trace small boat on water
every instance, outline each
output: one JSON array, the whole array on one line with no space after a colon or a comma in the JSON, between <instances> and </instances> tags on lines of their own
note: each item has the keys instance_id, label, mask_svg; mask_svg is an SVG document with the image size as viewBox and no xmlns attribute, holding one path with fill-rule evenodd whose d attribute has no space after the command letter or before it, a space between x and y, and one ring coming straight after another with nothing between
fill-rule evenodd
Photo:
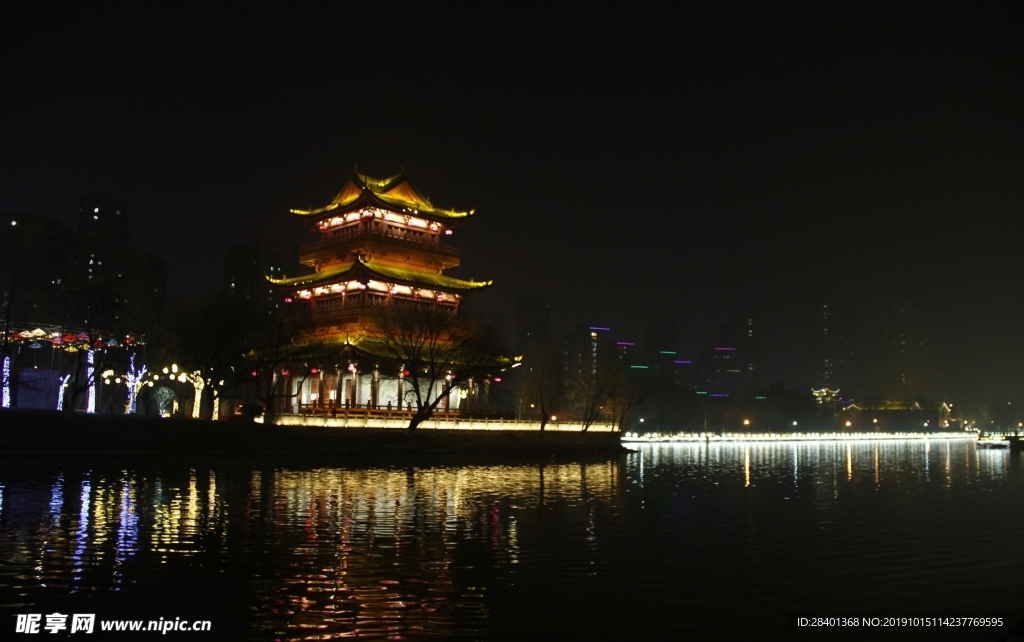
<instances>
[{"instance_id":1,"label":"small boat on water","mask_svg":"<svg viewBox=\"0 0 1024 642\"><path fill-rule=\"evenodd\" d=\"M1006 448L1010 447L1010 442L1004 435L988 434L979 434L976 442L978 447L987 448Z\"/></svg>"}]
</instances>

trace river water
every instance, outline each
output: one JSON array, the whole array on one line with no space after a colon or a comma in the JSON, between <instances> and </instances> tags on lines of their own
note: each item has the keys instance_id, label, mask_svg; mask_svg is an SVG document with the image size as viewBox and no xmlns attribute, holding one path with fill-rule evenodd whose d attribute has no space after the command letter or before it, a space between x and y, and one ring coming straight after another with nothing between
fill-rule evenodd
<instances>
[{"instance_id":1,"label":"river water","mask_svg":"<svg viewBox=\"0 0 1024 642\"><path fill-rule=\"evenodd\" d=\"M242 461L127 460L0 460L0 639L15 637L17 614L96 613L96 620L208 620L212 631L169 636L195 640L445 639L838 639L1001 640L1024 616L1021 593L1024 483L1019 455L962 441L644 445L636 453L603 460L544 459L531 462L408 460L396 465L247 463ZM798 628L799 617L892 618L1003 617L1004 627ZM160 633L101 633L41 634L44 639L158 639Z\"/></svg>"}]
</instances>

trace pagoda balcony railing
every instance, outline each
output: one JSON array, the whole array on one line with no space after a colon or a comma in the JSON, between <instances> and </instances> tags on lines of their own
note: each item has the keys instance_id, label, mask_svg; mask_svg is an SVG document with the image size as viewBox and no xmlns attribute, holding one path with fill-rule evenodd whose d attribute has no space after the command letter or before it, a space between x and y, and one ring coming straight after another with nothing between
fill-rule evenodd
<instances>
[{"instance_id":1,"label":"pagoda balcony railing","mask_svg":"<svg viewBox=\"0 0 1024 642\"><path fill-rule=\"evenodd\" d=\"M302 302L306 305L297 309L297 317L318 324L333 321L355 322L360 315L372 315L388 297L387 295L371 295L379 302L375 303L364 302L361 306L357 298L362 294L352 294L343 299L340 294L329 294L330 299L323 305L316 305L316 298L311 302ZM444 301L439 304L446 306L455 306L458 302ZM433 305L433 298L425 300Z\"/></svg>"},{"instance_id":2,"label":"pagoda balcony railing","mask_svg":"<svg viewBox=\"0 0 1024 642\"><path fill-rule=\"evenodd\" d=\"M429 252L455 257L459 257L459 248L439 243L433 245L427 240L408 239L395 236L374 230L362 230L357 233L312 242L300 245L300 255L305 255L349 244L354 241L365 240L374 240L397 246L419 249Z\"/></svg>"},{"instance_id":3,"label":"pagoda balcony railing","mask_svg":"<svg viewBox=\"0 0 1024 642\"><path fill-rule=\"evenodd\" d=\"M361 311L358 307L353 306L351 307L338 309L311 311L306 313L306 318L312 321L319 322L332 321L336 320L340 321L346 317L350 317L353 322L356 321Z\"/></svg>"}]
</instances>

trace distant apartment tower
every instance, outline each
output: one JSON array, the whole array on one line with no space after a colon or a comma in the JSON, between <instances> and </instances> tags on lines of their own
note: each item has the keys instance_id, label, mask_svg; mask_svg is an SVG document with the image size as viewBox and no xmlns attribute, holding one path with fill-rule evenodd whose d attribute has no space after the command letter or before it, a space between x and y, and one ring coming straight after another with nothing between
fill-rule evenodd
<instances>
[{"instance_id":1,"label":"distant apartment tower","mask_svg":"<svg viewBox=\"0 0 1024 642\"><path fill-rule=\"evenodd\" d=\"M78 270L89 280L103 276L116 281L123 280L130 263L126 251L130 243L129 219L126 204L120 199L91 195L82 195L80 199L77 252Z\"/></svg>"},{"instance_id":2,"label":"distant apartment tower","mask_svg":"<svg viewBox=\"0 0 1024 642\"><path fill-rule=\"evenodd\" d=\"M667 320L659 323L649 329L644 336L644 363L649 366L652 375L672 381L678 384L691 384L690 377L690 360L684 358L679 352L679 327L677 322Z\"/></svg>"},{"instance_id":3,"label":"distant apartment tower","mask_svg":"<svg viewBox=\"0 0 1024 642\"><path fill-rule=\"evenodd\" d=\"M699 394L710 394L714 396L732 396L737 395L742 391L741 371L738 367L736 349L731 346L719 346L707 346L698 357L696 366L695 387Z\"/></svg>"},{"instance_id":4,"label":"distant apartment tower","mask_svg":"<svg viewBox=\"0 0 1024 642\"><path fill-rule=\"evenodd\" d=\"M811 387L817 389L839 389L847 384L844 380L846 365L846 342L844 337L838 307L833 303L822 301L816 301L811 304L809 319L809 346Z\"/></svg>"},{"instance_id":5,"label":"distant apartment tower","mask_svg":"<svg viewBox=\"0 0 1024 642\"><path fill-rule=\"evenodd\" d=\"M517 348L520 354L526 354L539 347L546 346L550 343L550 304L545 300L532 296L521 296L518 301L517 310Z\"/></svg>"},{"instance_id":6,"label":"distant apartment tower","mask_svg":"<svg viewBox=\"0 0 1024 642\"><path fill-rule=\"evenodd\" d=\"M59 302L61 287L73 271L78 239L74 232L61 222L51 218L30 214L11 213L0 215L0 279L4 306L10 306L11 321L35 326L59 323Z\"/></svg>"},{"instance_id":7,"label":"distant apartment tower","mask_svg":"<svg viewBox=\"0 0 1024 642\"><path fill-rule=\"evenodd\" d=\"M741 370L742 380L741 388L744 393L752 395L761 389L763 384L763 362L762 339L763 328L761 312L757 307L746 307L738 309L735 330L735 341L737 361Z\"/></svg>"},{"instance_id":8,"label":"distant apartment tower","mask_svg":"<svg viewBox=\"0 0 1024 642\"><path fill-rule=\"evenodd\" d=\"M591 376L597 373L599 365L607 359L614 358L619 358L617 346L611 335L610 328L601 326L575 326L566 336L564 342L564 364L566 376L570 378L585 376Z\"/></svg>"},{"instance_id":9,"label":"distant apartment tower","mask_svg":"<svg viewBox=\"0 0 1024 642\"><path fill-rule=\"evenodd\" d=\"M615 354L619 361L622 361L631 364L637 359L638 351L636 343L632 341L619 340L614 342L615 344Z\"/></svg>"},{"instance_id":10,"label":"distant apartment tower","mask_svg":"<svg viewBox=\"0 0 1024 642\"><path fill-rule=\"evenodd\" d=\"M278 289L274 289L265 277L277 279L299 276L298 245L277 243L260 238L254 246L233 246L227 249L224 276L224 293L234 299L247 304L257 311L271 313L283 303L284 295Z\"/></svg>"},{"instance_id":11,"label":"distant apartment tower","mask_svg":"<svg viewBox=\"0 0 1024 642\"><path fill-rule=\"evenodd\" d=\"M127 272L127 290L129 297L145 308L151 311L161 312L166 302L167 278L167 266L163 259L148 251L142 250L132 250L129 254L131 262Z\"/></svg>"},{"instance_id":12,"label":"distant apartment tower","mask_svg":"<svg viewBox=\"0 0 1024 642\"><path fill-rule=\"evenodd\" d=\"M709 394L713 396L733 396L741 394L745 390L742 366L742 362L734 343L729 346L730 341L723 341L721 339L716 345L706 347L698 357L695 372L695 387L700 394Z\"/></svg>"},{"instance_id":13,"label":"distant apartment tower","mask_svg":"<svg viewBox=\"0 0 1024 642\"><path fill-rule=\"evenodd\" d=\"M82 195L80 199L76 260L78 273L88 280L102 278L120 290L128 301L145 313L160 313L166 301L167 273L166 263L152 252L130 249L130 220L125 202L119 199L93 195Z\"/></svg>"},{"instance_id":14,"label":"distant apartment tower","mask_svg":"<svg viewBox=\"0 0 1024 642\"><path fill-rule=\"evenodd\" d=\"M884 374L883 388L885 395L893 399L915 399L928 393L928 347L927 326L922 311L907 299L893 299L884 304L882 317L883 323L882 328L883 370Z\"/></svg>"}]
</instances>

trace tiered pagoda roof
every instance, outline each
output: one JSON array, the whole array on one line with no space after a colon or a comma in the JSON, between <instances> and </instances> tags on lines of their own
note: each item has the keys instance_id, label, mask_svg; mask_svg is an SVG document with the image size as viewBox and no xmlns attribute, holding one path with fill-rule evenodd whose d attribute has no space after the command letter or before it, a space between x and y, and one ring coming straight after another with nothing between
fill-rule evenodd
<instances>
[{"instance_id":1,"label":"tiered pagoda roof","mask_svg":"<svg viewBox=\"0 0 1024 642\"><path fill-rule=\"evenodd\" d=\"M372 279L410 286L435 288L447 291L464 292L479 291L490 286L492 281L479 282L459 279L441 274L403 268L387 264L367 261L360 256L353 263L335 268L327 269L313 274L285 279L267 279L274 285L293 288L302 287L314 287L328 284L343 280L360 280Z\"/></svg>"},{"instance_id":2,"label":"tiered pagoda roof","mask_svg":"<svg viewBox=\"0 0 1024 642\"><path fill-rule=\"evenodd\" d=\"M463 211L449 210L436 207L413 187L406 177L404 171L388 178L376 179L360 173L355 168L348 181L331 203L323 207L308 210L290 209L291 214L301 218L318 218L325 215L335 215L368 207L377 207L441 221L451 224L469 218L474 214L474 210Z\"/></svg>"}]
</instances>

